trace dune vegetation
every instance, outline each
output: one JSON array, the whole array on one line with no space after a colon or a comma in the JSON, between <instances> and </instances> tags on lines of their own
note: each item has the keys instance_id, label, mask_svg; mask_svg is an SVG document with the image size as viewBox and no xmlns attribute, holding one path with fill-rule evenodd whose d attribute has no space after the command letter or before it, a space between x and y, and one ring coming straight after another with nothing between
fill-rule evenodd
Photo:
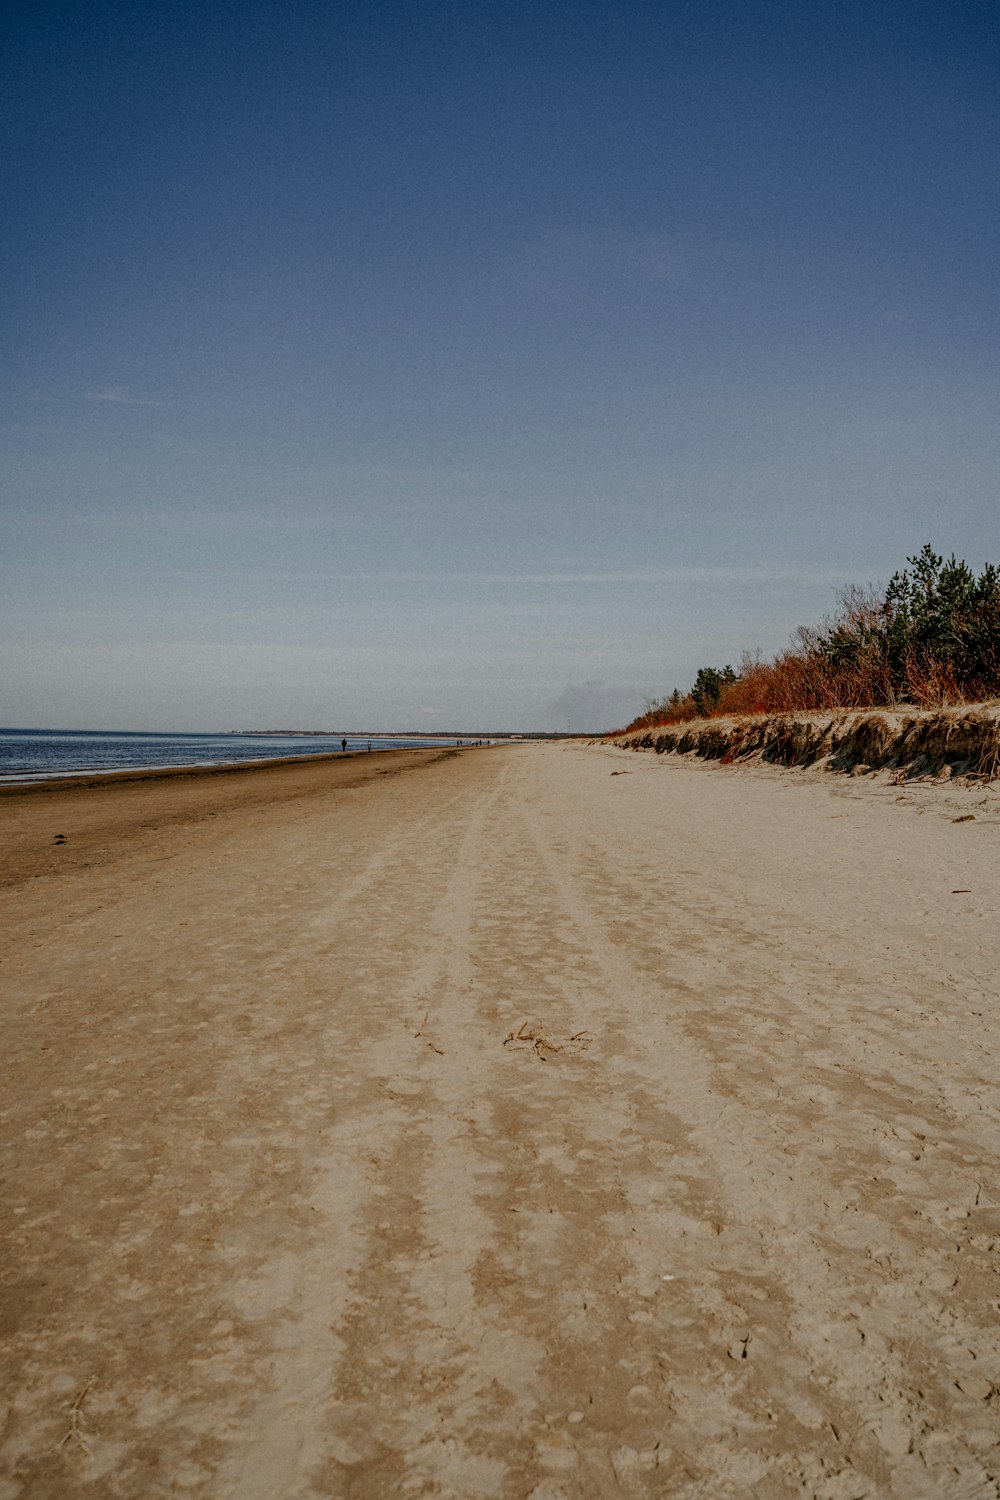
<instances>
[{"instance_id":1,"label":"dune vegetation","mask_svg":"<svg viewBox=\"0 0 1000 1500\"><path fill-rule=\"evenodd\" d=\"M842 592L836 612L817 626L798 627L789 646L768 661L757 653L745 652L737 666L700 667L691 688L647 701L644 711L620 733L724 715L769 714L914 705L927 709L983 701L1000 696L1000 570L990 563L979 576L962 560L941 557L927 544L883 588L854 586Z\"/></svg>"}]
</instances>

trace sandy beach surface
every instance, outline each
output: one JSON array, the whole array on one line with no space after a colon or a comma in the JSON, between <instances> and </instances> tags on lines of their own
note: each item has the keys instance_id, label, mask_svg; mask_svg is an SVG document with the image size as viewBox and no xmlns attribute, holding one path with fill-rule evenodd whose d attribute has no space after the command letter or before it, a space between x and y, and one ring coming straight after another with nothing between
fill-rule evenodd
<instances>
[{"instance_id":1,"label":"sandy beach surface","mask_svg":"<svg viewBox=\"0 0 1000 1500\"><path fill-rule=\"evenodd\" d=\"M392 1496L556 1500L641 1496L989 1500L1000 1495L1000 919L1000 796L987 788L924 787L769 769L742 770L573 744L347 757L343 762L9 794L3 797L3 1395L0 1498L292 1500Z\"/></svg>"}]
</instances>

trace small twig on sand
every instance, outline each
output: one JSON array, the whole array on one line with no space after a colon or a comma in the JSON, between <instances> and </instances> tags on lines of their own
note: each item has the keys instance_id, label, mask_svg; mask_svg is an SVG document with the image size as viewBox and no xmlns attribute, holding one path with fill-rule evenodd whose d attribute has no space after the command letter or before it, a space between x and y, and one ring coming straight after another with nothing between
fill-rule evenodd
<instances>
[{"instance_id":1,"label":"small twig on sand","mask_svg":"<svg viewBox=\"0 0 1000 1500\"><path fill-rule=\"evenodd\" d=\"M545 1053L559 1053L569 1046L572 1050L585 1049L594 1039L593 1034L586 1030L575 1033L562 1043L555 1043L546 1038L543 1034L535 1030L529 1022L524 1021L516 1032L512 1030L505 1039L503 1045L507 1046L520 1044L534 1051L541 1061L546 1061Z\"/></svg>"},{"instance_id":2,"label":"small twig on sand","mask_svg":"<svg viewBox=\"0 0 1000 1500\"><path fill-rule=\"evenodd\" d=\"M82 1431L83 1423L82 1409L85 1398L96 1383L98 1378L95 1374L77 1393L70 1406L70 1428L57 1445L60 1449L72 1438L88 1455L92 1455L92 1450Z\"/></svg>"},{"instance_id":3,"label":"small twig on sand","mask_svg":"<svg viewBox=\"0 0 1000 1500\"><path fill-rule=\"evenodd\" d=\"M504 1041L505 1046L514 1043L524 1043L532 1048L541 1061L545 1062L544 1051L555 1053L561 1051L562 1047L547 1040L542 1034L537 1032L527 1022L523 1022L516 1033L512 1031Z\"/></svg>"},{"instance_id":4,"label":"small twig on sand","mask_svg":"<svg viewBox=\"0 0 1000 1500\"><path fill-rule=\"evenodd\" d=\"M414 1038L417 1039L422 1037L426 1040L428 1045L433 1051L439 1055L445 1055L442 1049L437 1046L434 1042L426 1038L426 1035L422 1028L426 1025L428 1018L429 1012L426 1012L421 1025L421 1029L414 1033Z\"/></svg>"}]
</instances>

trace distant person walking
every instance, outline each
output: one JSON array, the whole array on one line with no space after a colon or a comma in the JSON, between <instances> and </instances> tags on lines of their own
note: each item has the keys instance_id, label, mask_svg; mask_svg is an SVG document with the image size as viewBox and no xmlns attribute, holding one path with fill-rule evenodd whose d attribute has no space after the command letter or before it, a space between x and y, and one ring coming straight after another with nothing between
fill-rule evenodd
<instances>
[{"instance_id":1,"label":"distant person walking","mask_svg":"<svg viewBox=\"0 0 1000 1500\"><path fill-rule=\"evenodd\" d=\"M347 739L342 737L342 752L346 752L347 746Z\"/></svg>"},{"instance_id":2,"label":"distant person walking","mask_svg":"<svg viewBox=\"0 0 1000 1500\"><path fill-rule=\"evenodd\" d=\"M372 745L370 739L367 744L367 749L370 754L372 750Z\"/></svg>"}]
</instances>

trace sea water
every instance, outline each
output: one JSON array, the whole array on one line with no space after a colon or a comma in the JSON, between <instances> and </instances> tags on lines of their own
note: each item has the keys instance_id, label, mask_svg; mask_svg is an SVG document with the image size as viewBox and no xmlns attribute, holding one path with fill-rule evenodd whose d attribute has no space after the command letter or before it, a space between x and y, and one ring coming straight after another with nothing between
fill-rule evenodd
<instances>
[{"instance_id":1,"label":"sea water","mask_svg":"<svg viewBox=\"0 0 1000 1500\"><path fill-rule=\"evenodd\" d=\"M348 751L429 747L456 744L456 739L344 735L220 734L179 734L90 731L60 731L29 729L0 729L0 783L28 781L78 774L190 766L210 766L236 762L318 754L341 753L341 740L346 737Z\"/></svg>"}]
</instances>

